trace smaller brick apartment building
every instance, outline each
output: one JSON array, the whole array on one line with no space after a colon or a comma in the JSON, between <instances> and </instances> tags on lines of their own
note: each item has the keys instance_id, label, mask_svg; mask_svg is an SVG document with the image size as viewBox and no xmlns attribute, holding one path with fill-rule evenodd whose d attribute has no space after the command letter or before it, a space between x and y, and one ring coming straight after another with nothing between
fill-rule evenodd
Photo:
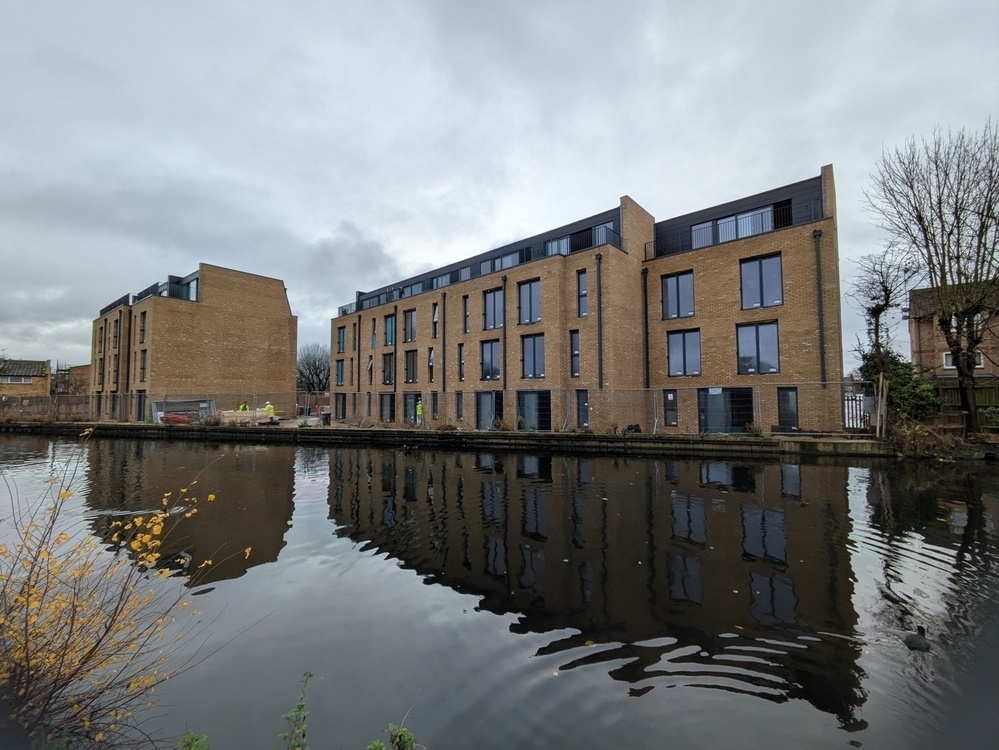
<instances>
[{"instance_id":1,"label":"smaller brick apartment building","mask_svg":"<svg viewBox=\"0 0 999 750\"><path fill-rule=\"evenodd\" d=\"M945 382L952 381L956 384L957 375L950 350L936 320L933 288L909 290L908 322L911 360L917 371L922 377ZM985 380L999 378L999 339L994 335L987 335L978 349L974 372L976 378Z\"/></svg>"},{"instance_id":2,"label":"smaller brick apartment building","mask_svg":"<svg viewBox=\"0 0 999 750\"><path fill-rule=\"evenodd\" d=\"M233 403L218 403L218 408L236 409L235 399L246 394L267 394L280 412L293 413L296 383L297 341L297 317L292 314L283 281L202 263L195 272L183 277L171 276L136 294L127 294L105 307L93 324L91 367L91 388L99 418L150 421L152 399L233 395Z\"/></svg>"},{"instance_id":3,"label":"smaller brick apartment building","mask_svg":"<svg viewBox=\"0 0 999 750\"><path fill-rule=\"evenodd\" d=\"M18 397L23 398L28 397L49 396L51 389L51 370L50 361L41 361L4 359L0 363L0 397Z\"/></svg>"},{"instance_id":4,"label":"smaller brick apartment building","mask_svg":"<svg viewBox=\"0 0 999 750\"><path fill-rule=\"evenodd\" d=\"M660 222L627 195L615 208L370 292L361 292L332 319L331 384L334 420L350 424L449 424L459 428L611 431L628 427L668 434L790 430L834 432L843 430L841 327L835 193L832 166L825 166L817 177Z\"/></svg>"}]
</instances>

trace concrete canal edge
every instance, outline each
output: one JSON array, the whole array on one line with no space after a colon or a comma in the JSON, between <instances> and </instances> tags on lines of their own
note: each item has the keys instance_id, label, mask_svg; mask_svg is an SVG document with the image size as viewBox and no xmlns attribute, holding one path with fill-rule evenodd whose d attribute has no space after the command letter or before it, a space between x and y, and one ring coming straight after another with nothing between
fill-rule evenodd
<instances>
[{"instance_id":1,"label":"concrete canal edge","mask_svg":"<svg viewBox=\"0 0 999 750\"><path fill-rule=\"evenodd\" d=\"M0 424L0 434L25 434L78 438L87 428L94 428L93 435L101 437L158 440L191 440L220 443L276 443L300 445L432 449L450 451L507 451L655 457L701 458L710 457L732 459L744 458L897 457L891 446L880 440L797 435L773 437L738 435L673 436L642 434L551 433L459 430L450 431L337 427L261 426L257 427L170 425L107 422L93 423L25 422ZM964 457L969 458L988 458L987 446Z\"/></svg>"}]
</instances>

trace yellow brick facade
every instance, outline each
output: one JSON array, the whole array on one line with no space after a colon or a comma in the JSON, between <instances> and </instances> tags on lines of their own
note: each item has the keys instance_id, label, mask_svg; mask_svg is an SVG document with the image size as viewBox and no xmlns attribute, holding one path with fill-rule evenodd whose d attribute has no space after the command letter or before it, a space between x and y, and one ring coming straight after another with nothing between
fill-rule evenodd
<instances>
[{"instance_id":1,"label":"yellow brick facade","mask_svg":"<svg viewBox=\"0 0 999 750\"><path fill-rule=\"evenodd\" d=\"M815 205L813 218L795 206L793 223L702 247L658 254L658 237L673 224L660 222L626 195L616 209L497 250L442 269L359 297L332 320L331 365L334 421L349 424L417 424L428 427L617 431L636 424L642 432L695 434L702 431L789 430L835 432L843 429L838 253L832 168L825 167L818 178L788 187L788 195L806 194ZM738 327L776 323L780 367L763 375L739 365ZM745 308L741 287L742 263L763 257L778 258L782 295L778 303ZM694 314L677 320L663 318L662 278L682 272L693 273ZM701 359L696 375L670 376L667 340L671 332L697 330ZM752 409L746 418L728 416L725 430L716 427L719 400L732 398ZM537 282L539 310L522 323L521 287ZM483 342L496 342L498 378L483 377ZM544 368L524 375L539 339L543 335ZM773 222L791 202L761 194ZM502 322L486 320L486 308L499 292L503 297ZM395 338L387 344L384 330L389 316L395 319ZM667 418L666 400L678 404L675 425ZM585 314L580 314L581 274L585 274ZM725 203L716 212L715 225L725 224ZM416 325L407 341L406 319L411 314ZM786 408L789 401L795 405L792 426ZM749 197L731 209L754 205ZM689 242L691 228L678 220L683 229Z\"/></svg>"},{"instance_id":2,"label":"yellow brick facade","mask_svg":"<svg viewBox=\"0 0 999 750\"><path fill-rule=\"evenodd\" d=\"M292 314L283 281L201 263L197 273L161 286L160 293L129 295L93 322L91 389L98 398L98 411L102 417L145 420L150 418L149 403L155 399L224 394L267 394L280 412L293 413L296 382L297 318ZM217 403L218 409L236 409L235 403Z\"/></svg>"}]
</instances>

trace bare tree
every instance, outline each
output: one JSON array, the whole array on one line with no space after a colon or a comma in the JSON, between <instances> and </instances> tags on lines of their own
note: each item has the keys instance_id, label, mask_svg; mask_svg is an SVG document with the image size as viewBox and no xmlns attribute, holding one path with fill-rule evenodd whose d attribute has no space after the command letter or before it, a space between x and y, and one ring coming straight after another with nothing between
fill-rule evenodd
<instances>
[{"instance_id":1,"label":"bare tree","mask_svg":"<svg viewBox=\"0 0 999 750\"><path fill-rule=\"evenodd\" d=\"M980 133L961 130L956 133L936 129L930 139L910 139L904 146L883 152L865 196L881 227L888 233L890 242L908 254L924 275L932 293L937 325L953 358L968 432L977 433L980 429L975 397L973 372L978 349L997 314L997 281L999 262L996 253L999 242L999 128L989 120Z\"/></svg>"},{"instance_id":2,"label":"bare tree","mask_svg":"<svg viewBox=\"0 0 999 750\"><path fill-rule=\"evenodd\" d=\"M300 347L297 365L297 384L298 388L312 392L324 392L329 390L330 384L330 350L328 345L313 343Z\"/></svg>"},{"instance_id":3,"label":"bare tree","mask_svg":"<svg viewBox=\"0 0 999 750\"><path fill-rule=\"evenodd\" d=\"M919 268L907 254L894 245L890 245L883 253L863 256L857 263L859 272L852 280L847 295L860 305L867 325L868 341L878 372L887 372L887 366L882 355L891 342L891 331L886 317L893 310L900 309L911 284L920 276Z\"/></svg>"}]
</instances>

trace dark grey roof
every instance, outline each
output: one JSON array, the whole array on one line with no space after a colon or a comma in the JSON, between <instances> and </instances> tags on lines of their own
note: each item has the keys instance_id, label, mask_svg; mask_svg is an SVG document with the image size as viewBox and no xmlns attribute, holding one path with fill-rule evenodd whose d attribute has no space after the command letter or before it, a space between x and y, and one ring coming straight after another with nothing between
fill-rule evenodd
<instances>
[{"instance_id":1,"label":"dark grey roof","mask_svg":"<svg viewBox=\"0 0 999 750\"><path fill-rule=\"evenodd\" d=\"M7 376L24 377L44 377L48 372L48 361L10 360L0 361L0 374Z\"/></svg>"},{"instance_id":2,"label":"dark grey roof","mask_svg":"<svg viewBox=\"0 0 999 750\"><path fill-rule=\"evenodd\" d=\"M921 318L933 316L936 306L933 295L933 289L926 288L924 289L914 289L909 291L909 314L911 318Z\"/></svg>"},{"instance_id":3,"label":"dark grey roof","mask_svg":"<svg viewBox=\"0 0 999 750\"><path fill-rule=\"evenodd\" d=\"M909 296L909 317L914 318L923 318L936 316L937 302L935 295L936 288L910 289ZM958 301L963 304L971 300L976 300L981 304L986 304L992 307L999 306L999 288L994 287L990 290L988 286L980 286L982 294L973 294L975 287L970 285L967 288L968 294ZM965 287L959 287L953 290L955 298L958 294Z\"/></svg>"}]
</instances>

